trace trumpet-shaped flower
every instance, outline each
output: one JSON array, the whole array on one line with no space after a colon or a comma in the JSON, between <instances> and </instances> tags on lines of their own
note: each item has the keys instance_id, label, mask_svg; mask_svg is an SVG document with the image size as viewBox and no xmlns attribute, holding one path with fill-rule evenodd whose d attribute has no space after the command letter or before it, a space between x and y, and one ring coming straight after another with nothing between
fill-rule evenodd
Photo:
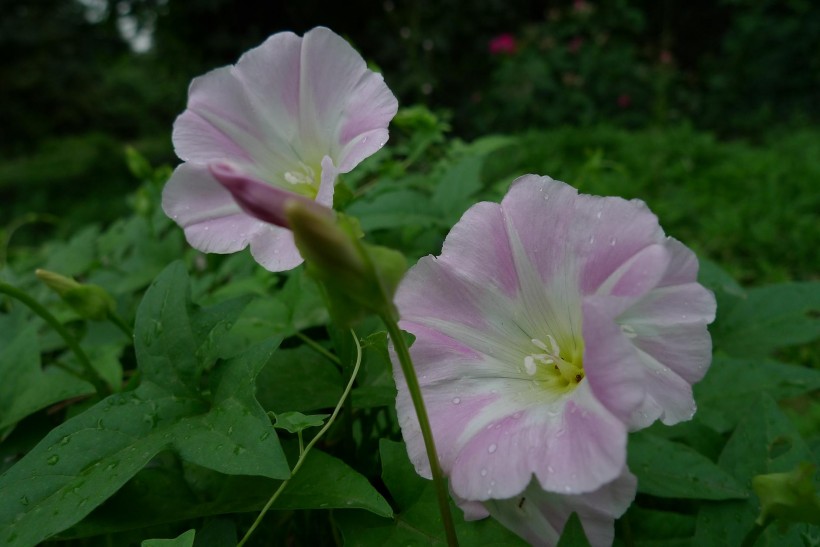
<instances>
[{"instance_id":1,"label":"trumpet-shaped flower","mask_svg":"<svg viewBox=\"0 0 820 547\"><path fill-rule=\"evenodd\" d=\"M345 41L329 29L319 27L308 32L303 38L289 32L277 33L241 57L236 65L219 68L191 81L187 107L174 123L173 140L177 155L184 161L174 172L163 193L163 210L183 228L190 244L203 252L232 253L250 246L254 259L273 272L291 269L302 262L289 231L251 214L259 207L239 206L229 190L231 181L241 178L263 183L332 207L335 179L381 148L388 139L387 126L397 110L397 101L384 82L382 76L367 69L364 59Z\"/></svg>"},{"instance_id":2,"label":"trumpet-shaped flower","mask_svg":"<svg viewBox=\"0 0 820 547\"><path fill-rule=\"evenodd\" d=\"M580 195L565 183L530 175L517 180L500 204L481 202L466 212L447 237L440 257L423 257L400 284L396 300L403 328L417 337L411 351L428 411L442 466L454 495L473 518L491 512L519 533L545 544L555 543L546 529L559 533L570 511L577 510L587 531L605 545L614 518L623 512L634 495L634 481L625 469L627 431L646 427L658 418L668 425L690 419L695 410L691 386L705 374L711 355L711 340L706 327L714 318L714 296L696 282L697 259L683 244L666 236L644 202ZM411 460L422 475L430 476L420 432L403 379L399 378L398 413ZM541 525L521 516L520 498L536 501L530 511L540 512Z\"/></svg>"}]
</instances>

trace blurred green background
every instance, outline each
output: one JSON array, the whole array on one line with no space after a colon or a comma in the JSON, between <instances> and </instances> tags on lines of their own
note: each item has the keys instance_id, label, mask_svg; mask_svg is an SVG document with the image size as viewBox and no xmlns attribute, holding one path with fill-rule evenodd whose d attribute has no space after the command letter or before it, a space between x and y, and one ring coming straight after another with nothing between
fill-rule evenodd
<instances>
[{"instance_id":1,"label":"blurred green background","mask_svg":"<svg viewBox=\"0 0 820 547\"><path fill-rule=\"evenodd\" d=\"M748 283L818 278L820 231L820 128L820 3L809 0L647 0L569 1L491 0L239 2L227 0L0 0L0 234L9 252L53 238L65 239L89 222L107 223L130 211L126 198L139 184L126 167L124 147L131 144L154 165L175 163L170 137L173 120L184 108L190 78L234 60L273 32L287 29L300 33L322 24L347 37L384 75L403 107L423 103L450 127L449 137L467 140L496 132L517 137L516 145L488 159L481 176L489 179L531 172L550 175L581 187L582 191L642 198L658 213L665 228ZM390 143L401 143L402 133L396 131Z\"/></svg>"}]
</instances>

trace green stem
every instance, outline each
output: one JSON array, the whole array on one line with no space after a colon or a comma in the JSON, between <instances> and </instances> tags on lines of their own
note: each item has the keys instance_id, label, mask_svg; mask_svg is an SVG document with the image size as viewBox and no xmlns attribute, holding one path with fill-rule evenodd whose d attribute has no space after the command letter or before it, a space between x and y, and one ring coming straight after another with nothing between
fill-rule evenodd
<instances>
[{"instance_id":1,"label":"green stem","mask_svg":"<svg viewBox=\"0 0 820 547\"><path fill-rule=\"evenodd\" d=\"M342 395L329 419L317 434L307 445L304 450L300 450L300 455L291 473L291 478L297 473L302 466L308 454L312 448L331 426L339 413L352 388L354 382L360 367L362 354L360 345L354 331L350 330L357 348L357 355L355 364L349 381ZM242 547L248 540L252 534L259 525L267 512L290 481L289 479L282 482L278 488L262 509L254 522L248 531L237 545L237 547Z\"/></svg>"},{"instance_id":2,"label":"green stem","mask_svg":"<svg viewBox=\"0 0 820 547\"><path fill-rule=\"evenodd\" d=\"M404 376L416 413L426 449L444 528L449 546L457 546L458 542L449 506L449 497L437 454L430 424L421 391L405 339L396 321L392 315L384 314L382 318L386 326L402 369Z\"/></svg>"},{"instance_id":3,"label":"green stem","mask_svg":"<svg viewBox=\"0 0 820 547\"><path fill-rule=\"evenodd\" d=\"M133 337L134 337L132 328L117 314L111 310L108 315L108 319L115 325L133 342Z\"/></svg>"},{"instance_id":4,"label":"green stem","mask_svg":"<svg viewBox=\"0 0 820 547\"><path fill-rule=\"evenodd\" d=\"M755 545L762 534L771 522L771 518L762 525L755 523L755 526L749 531L745 537L742 542L741 547L752 547Z\"/></svg>"},{"instance_id":5,"label":"green stem","mask_svg":"<svg viewBox=\"0 0 820 547\"><path fill-rule=\"evenodd\" d=\"M337 356L330 352L325 348L315 341L306 335L301 332L296 332L295 336L301 340L312 349L318 353L322 355L332 362L338 366L341 366L341 362Z\"/></svg>"},{"instance_id":6,"label":"green stem","mask_svg":"<svg viewBox=\"0 0 820 547\"><path fill-rule=\"evenodd\" d=\"M84 380L90 382L101 397L111 393L108 385L91 363L89 359L76 340L60 322L43 306L25 292L13 286L0 282L0 292L18 300L42 318L63 338L69 348L73 352L85 371L85 375L78 375ZM62 367L76 375L77 373L67 368Z\"/></svg>"}]
</instances>

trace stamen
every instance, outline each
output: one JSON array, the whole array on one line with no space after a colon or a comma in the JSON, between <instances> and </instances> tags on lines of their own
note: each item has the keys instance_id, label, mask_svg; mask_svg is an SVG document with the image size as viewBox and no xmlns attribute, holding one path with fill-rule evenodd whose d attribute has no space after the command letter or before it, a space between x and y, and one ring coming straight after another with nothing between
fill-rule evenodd
<instances>
[{"instance_id":1,"label":"stamen","mask_svg":"<svg viewBox=\"0 0 820 547\"><path fill-rule=\"evenodd\" d=\"M622 324L620 327L623 334L628 338L633 338L637 337L637 333L636 332L632 326L627 324Z\"/></svg>"},{"instance_id":2,"label":"stamen","mask_svg":"<svg viewBox=\"0 0 820 547\"><path fill-rule=\"evenodd\" d=\"M535 362L533 356L526 356L524 360L524 366L525 370L528 375L533 376L536 371L536 367Z\"/></svg>"},{"instance_id":3,"label":"stamen","mask_svg":"<svg viewBox=\"0 0 820 547\"><path fill-rule=\"evenodd\" d=\"M298 170L285 172L283 176L286 182L296 185L297 184L307 184L314 185L316 181L315 178L315 174L314 170L303 162L299 162L302 171Z\"/></svg>"},{"instance_id":4,"label":"stamen","mask_svg":"<svg viewBox=\"0 0 820 547\"><path fill-rule=\"evenodd\" d=\"M573 346L570 356L563 356L560 352L561 348L555 338L551 335L546 335L546 342L535 338L531 339L532 344L545 353L531 353L524 358L524 369L529 376L535 376L537 371L537 365L543 365L549 367L550 374L540 374L537 381L542 384L546 383L561 388L579 383L584 379L584 373L578 346Z\"/></svg>"}]
</instances>

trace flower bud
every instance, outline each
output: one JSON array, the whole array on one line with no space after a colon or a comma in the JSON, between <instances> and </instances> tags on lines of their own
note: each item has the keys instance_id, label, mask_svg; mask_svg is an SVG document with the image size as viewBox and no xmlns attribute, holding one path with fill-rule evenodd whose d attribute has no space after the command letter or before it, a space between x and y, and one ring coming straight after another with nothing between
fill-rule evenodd
<instances>
[{"instance_id":1,"label":"flower bud","mask_svg":"<svg viewBox=\"0 0 820 547\"><path fill-rule=\"evenodd\" d=\"M73 279L54 272L38 269L35 273L37 277L53 290L82 318L97 321L106 320L115 307L115 302L108 292L100 286L87 284L81 284Z\"/></svg>"},{"instance_id":2,"label":"flower bud","mask_svg":"<svg viewBox=\"0 0 820 547\"><path fill-rule=\"evenodd\" d=\"M400 279L406 269L404 258L400 254L385 248L367 245L360 241L360 229L350 220L343 216L336 216L328 209L298 200L290 200L285 205L285 214L299 252L305 259L309 273L325 286L331 310L337 320L343 323L353 322L365 313L393 314L392 297Z\"/></svg>"},{"instance_id":3,"label":"flower bud","mask_svg":"<svg viewBox=\"0 0 820 547\"><path fill-rule=\"evenodd\" d=\"M820 524L820 497L816 492L813 479L815 466L804 462L788 473L775 473L755 476L752 480L752 486L761 503L761 511L756 523L762 525L770 519L781 519L785 521L815 524Z\"/></svg>"}]
</instances>

